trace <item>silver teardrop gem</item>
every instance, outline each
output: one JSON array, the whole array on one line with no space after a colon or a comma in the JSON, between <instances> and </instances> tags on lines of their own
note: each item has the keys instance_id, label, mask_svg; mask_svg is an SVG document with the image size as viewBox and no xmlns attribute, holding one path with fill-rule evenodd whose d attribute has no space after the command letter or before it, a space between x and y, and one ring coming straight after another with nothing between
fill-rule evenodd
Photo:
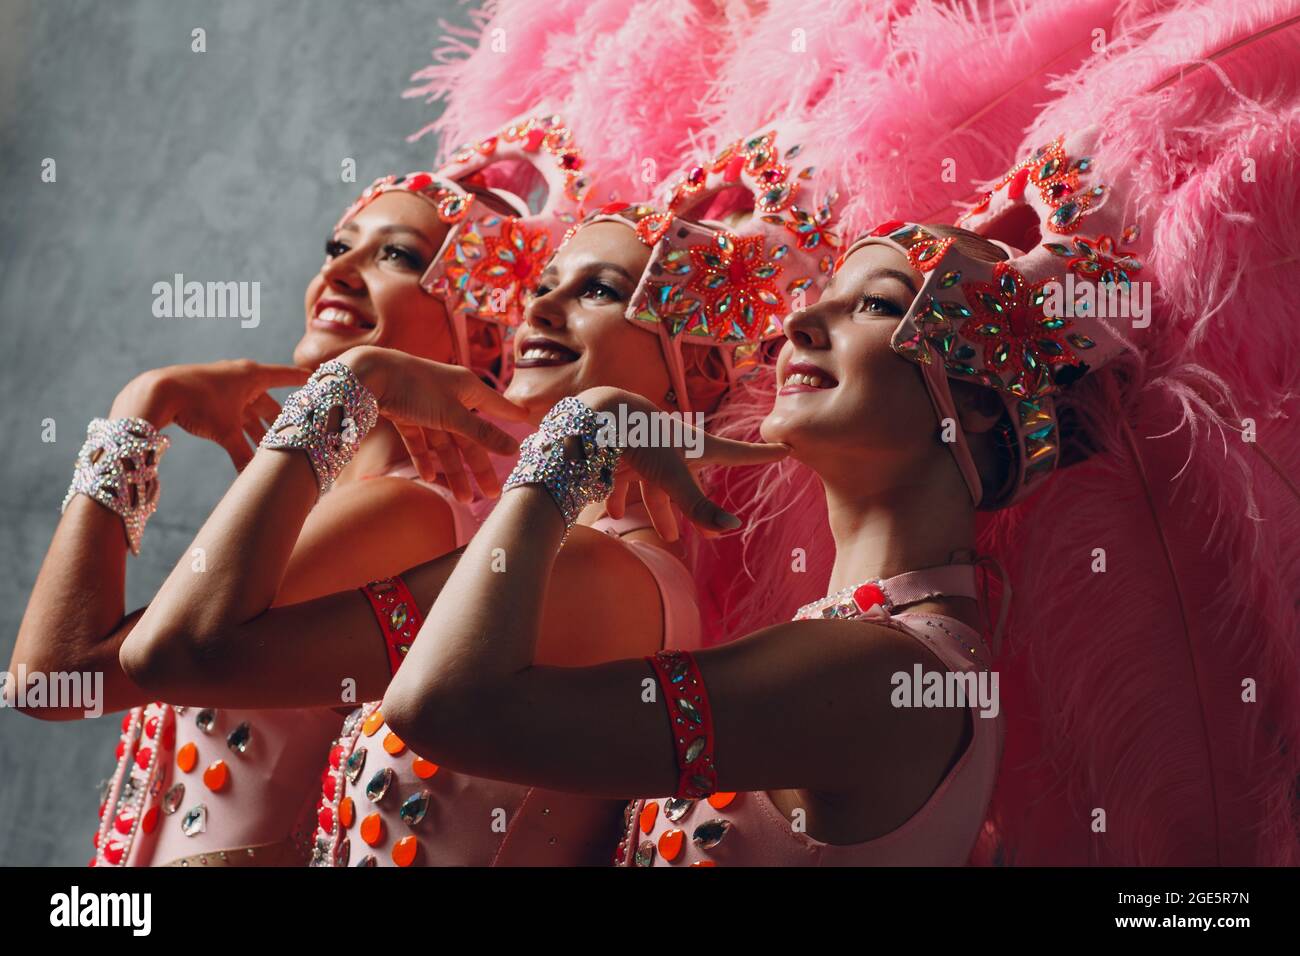
<instances>
[{"instance_id":1,"label":"silver teardrop gem","mask_svg":"<svg viewBox=\"0 0 1300 956\"><path fill-rule=\"evenodd\" d=\"M185 791L185 786L183 782L178 782L167 791L162 801L162 807L163 813L169 815L174 814L179 807L183 799Z\"/></svg>"},{"instance_id":2,"label":"silver teardrop gem","mask_svg":"<svg viewBox=\"0 0 1300 956\"><path fill-rule=\"evenodd\" d=\"M231 750L241 754L245 752L251 739L251 728L249 723L245 721L240 723L227 737L227 743Z\"/></svg>"},{"instance_id":3,"label":"silver teardrop gem","mask_svg":"<svg viewBox=\"0 0 1300 956\"><path fill-rule=\"evenodd\" d=\"M639 845L634 858L635 865L642 867L651 867L656 854L656 848L654 843L650 841L644 841Z\"/></svg>"},{"instance_id":4,"label":"silver teardrop gem","mask_svg":"<svg viewBox=\"0 0 1300 956\"><path fill-rule=\"evenodd\" d=\"M358 861L355 866L359 868L364 867L375 867L377 863L376 859L373 855L367 854Z\"/></svg>"},{"instance_id":5,"label":"silver teardrop gem","mask_svg":"<svg viewBox=\"0 0 1300 956\"><path fill-rule=\"evenodd\" d=\"M399 814L404 822L413 827L420 823L425 816L429 805L430 793L427 789L410 796L402 803Z\"/></svg>"},{"instance_id":6,"label":"silver teardrop gem","mask_svg":"<svg viewBox=\"0 0 1300 956\"><path fill-rule=\"evenodd\" d=\"M197 713L195 720L197 728L205 733L211 733L215 723L216 713L214 709L205 708Z\"/></svg>"},{"instance_id":7,"label":"silver teardrop gem","mask_svg":"<svg viewBox=\"0 0 1300 956\"><path fill-rule=\"evenodd\" d=\"M716 818L705 822L696 827L692 837L693 842L703 849L710 849L717 846L731 828L731 822L724 819Z\"/></svg>"},{"instance_id":8,"label":"silver teardrop gem","mask_svg":"<svg viewBox=\"0 0 1300 956\"><path fill-rule=\"evenodd\" d=\"M366 796L373 802L378 802L385 797L394 780L395 774L391 768L384 768L375 772L366 786Z\"/></svg>"},{"instance_id":9,"label":"silver teardrop gem","mask_svg":"<svg viewBox=\"0 0 1300 956\"><path fill-rule=\"evenodd\" d=\"M186 836L191 837L206 831L207 815L207 807L203 804L199 804L186 812L181 822L182 830Z\"/></svg>"},{"instance_id":10,"label":"silver teardrop gem","mask_svg":"<svg viewBox=\"0 0 1300 956\"><path fill-rule=\"evenodd\" d=\"M678 822L688 813L695 804L695 800L680 798L670 798L664 801L664 816L669 820L673 822Z\"/></svg>"},{"instance_id":11,"label":"silver teardrop gem","mask_svg":"<svg viewBox=\"0 0 1300 956\"><path fill-rule=\"evenodd\" d=\"M345 773L349 781L355 784L363 769L366 761L367 750L363 747L360 747L350 755L345 764Z\"/></svg>"}]
</instances>

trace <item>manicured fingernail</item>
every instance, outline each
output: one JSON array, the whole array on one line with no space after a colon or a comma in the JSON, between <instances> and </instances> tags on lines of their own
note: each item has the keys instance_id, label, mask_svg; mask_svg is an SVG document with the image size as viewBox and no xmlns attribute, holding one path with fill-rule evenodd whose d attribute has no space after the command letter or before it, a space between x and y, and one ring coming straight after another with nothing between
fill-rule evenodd
<instances>
[{"instance_id":1,"label":"manicured fingernail","mask_svg":"<svg viewBox=\"0 0 1300 956\"><path fill-rule=\"evenodd\" d=\"M734 530L740 528L742 523L740 519L736 516L726 512L720 512L715 519L715 524L720 527L727 530Z\"/></svg>"}]
</instances>

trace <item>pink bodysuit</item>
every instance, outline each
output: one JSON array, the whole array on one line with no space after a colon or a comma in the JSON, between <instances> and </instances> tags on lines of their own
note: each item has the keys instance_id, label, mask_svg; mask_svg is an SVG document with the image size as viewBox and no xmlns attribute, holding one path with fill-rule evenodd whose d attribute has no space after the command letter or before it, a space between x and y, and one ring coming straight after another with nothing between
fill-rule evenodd
<instances>
[{"instance_id":1,"label":"pink bodysuit","mask_svg":"<svg viewBox=\"0 0 1300 956\"><path fill-rule=\"evenodd\" d=\"M815 840L779 811L766 792L718 793L700 800L670 798L635 800L626 809L624 834L615 860L629 866L868 866L885 865L964 866L983 824L1001 756L1003 717L982 717L978 705L970 705L973 735L962 755L919 810L898 828L876 839L857 844L833 845ZM950 671L989 673L989 655L978 633L960 621L940 615L902 611L889 618L892 625L922 642ZM718 757L725 762L725 748Z\"/></svg>"},{"instance_id":2,"label":"pink bodysuit","mask_svg":"<svg viewBox=\"0 0 1300 956\"><path fill-rule=\"evenodd\" d=\"M482 866L509 865L562 866L604 864L622 821L618 802L474 777L441 768L413 754L385 725L377 703L370 703L350 716L342 736L329 753L313 866ZM699 647L700 630L693 579L675 556L649 543L626 541L655 578L663 602L665 646L689 649ZM624 519L601 518L592 528L616 536L651 526L643 506L630 504Z\"/></svg>"}]
</instances>

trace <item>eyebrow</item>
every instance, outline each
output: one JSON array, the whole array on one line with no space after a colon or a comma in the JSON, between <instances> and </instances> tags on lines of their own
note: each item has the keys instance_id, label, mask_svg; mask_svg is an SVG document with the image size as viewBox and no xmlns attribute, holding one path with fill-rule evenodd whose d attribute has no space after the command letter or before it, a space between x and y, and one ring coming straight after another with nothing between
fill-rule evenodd
<instances>
[{"instance_id":1,"label":"eyebrow","mask_svg":"<svg viewBox=\"0 0 1300 956\"><path fill-rule=\"evenodd\" d=\"M431 241L420 231L411 227L398 224L387 224L374 230L375 234L381 236L387 236L399 234L410 236L427 245L432 245ZM359 227L352 220L340 227L339 232L358 231Z\"/></svg>"},{"instance_id":2,"label":"eyebrow","mask_svg":"<svg viewBox=\"0 0 1300 956\"><path fill-rule=\"evenodd\" d=\"M914 296L918 290L912 276L905 272L890 268L876 268L867 273L863 278L863 283L876 279L887 278L896 280L907 286Z\"/></svg>"},{"instance_id":3,"label":"eyebrow","mask_svg":"<svg viewBox=\"0 0 1300 956\"><path fill-rule=\"evenodd\" d=\"M615 263L597 259L589 259L585 261L579 261L575 271L580 272L603 271L607 270L614 272L624 278L628 283L633 284L637 281L628 270ZM554 276L559 271L554 264L549 264L542 273L542 278Z\"/></svg>"}]
</instances>

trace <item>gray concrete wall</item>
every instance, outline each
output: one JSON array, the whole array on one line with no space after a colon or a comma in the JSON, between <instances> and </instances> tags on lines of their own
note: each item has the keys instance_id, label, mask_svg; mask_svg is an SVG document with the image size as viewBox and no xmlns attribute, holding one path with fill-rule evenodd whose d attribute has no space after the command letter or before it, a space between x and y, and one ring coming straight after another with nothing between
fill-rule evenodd
<instances>
[{"instance_id":1,"label":"gray concrete wall","mask_svg":"<svg viewBox=\"0 0 1300 956\"><path fill-rule=\"evenodd\" d=\"M137 373L160 365L240 356L285 363L301 330L304 285L320 265L325 234L346 204L375 176L429 165L434 142L406 143L405 136L432 118L434 107L399 97L411 72L427 62L442 18L466 24L465 10L450 0L0 0L0 353L4 356L0 381L0 522L5 540L0 552L0 668L6 666L24 606L52 531L88 419L106 413L116 392ZM119 718L48 724L0 709L0 865L84 865L91 855L100 781L110 772ZM164 495L140 556L129 561L128 607L145 603L235 474L221 448L178 433L163 468ZM178 272L198 281L260 281L261 322L243 329L237 319L158 319L152 313L152 285ZM356 159L357 184L340 181L342 158ZM191 30L206 29L206 53L192 52ZM55 159L56 182L41 182L42 160ZM54 420L56 441L42 442L44 419Z\"/></svg>"}]
</instances>

